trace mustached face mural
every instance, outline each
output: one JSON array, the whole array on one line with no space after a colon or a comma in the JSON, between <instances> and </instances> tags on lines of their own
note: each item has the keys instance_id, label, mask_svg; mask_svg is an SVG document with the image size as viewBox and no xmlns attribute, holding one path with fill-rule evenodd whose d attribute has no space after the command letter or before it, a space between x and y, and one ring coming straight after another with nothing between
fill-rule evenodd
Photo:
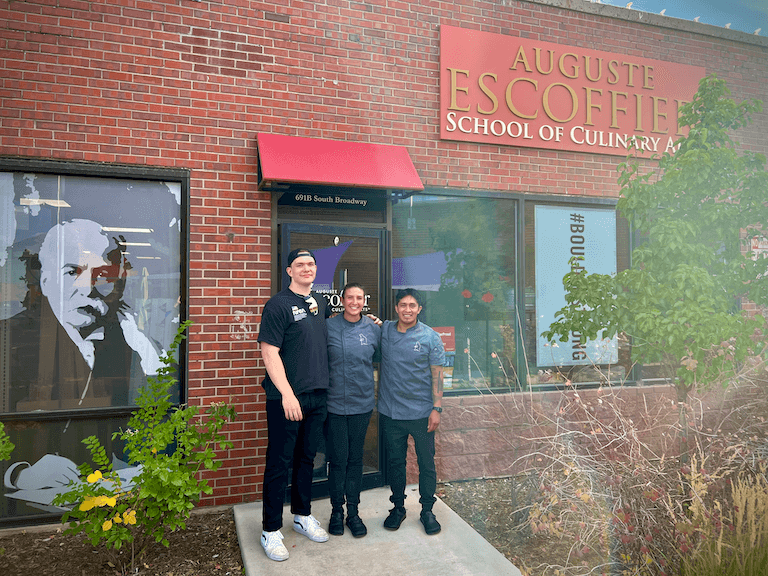
<instances>
[{"instance_id":1,"label":"mustached face mural","mask_svg":"<svg viewBox=\"0 0 768 576\"><path fill-rule=\"evenodd\" d=\"M89 459L81 440L94 433L120 460L123 446L113 445L111 435L123 425L140 391L162 366L160 355L169 347L181 319L182 181L158 181L19 171L0 172L0 343L0 414L15 414L5 428L15 447L9 462L0 462L0 470L6 490L0 501L0 525L5 518L51 511L45 496L69 477L65 460L79 464ZM181 400L180 385L171 391L175 403ZM34 478L52 478L44 487Z\"/></svg>"}]
</instances>

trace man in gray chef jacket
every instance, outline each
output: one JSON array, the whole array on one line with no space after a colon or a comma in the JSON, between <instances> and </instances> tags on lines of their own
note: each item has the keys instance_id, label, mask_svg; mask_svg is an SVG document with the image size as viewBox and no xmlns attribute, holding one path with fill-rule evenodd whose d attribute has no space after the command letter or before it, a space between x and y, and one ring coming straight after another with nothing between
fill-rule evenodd
<instances>
[{"instance_id":1,"label":"man in gray chef jacket","mask_svg":"<svg viewBox=\"0 0 768 576\"><path fill-rule=\"evenodd\" d=\"M413 288L398 291L395 298L398 321L385 321L382 332L381 353L381 379L378 407L382 422L388 459L388 475L392 492L390 499L394 506L383 524L386 529L397 530L406 516L405 506L406 460L409 435L413 437L419 470L419 484L421 511L420 520L427 534L437 534L442 529L432 510L435 500L436 481L435 456L435 432L439 425L442 412L444 349L440 336L431 328L417 319L422 307L421 295Z\"/></svg>"}]
</instances>

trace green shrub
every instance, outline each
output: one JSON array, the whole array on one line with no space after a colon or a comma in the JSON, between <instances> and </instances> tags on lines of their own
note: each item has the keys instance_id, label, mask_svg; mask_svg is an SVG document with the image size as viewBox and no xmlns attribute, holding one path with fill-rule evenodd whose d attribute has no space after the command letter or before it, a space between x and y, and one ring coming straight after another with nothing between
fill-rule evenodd
<instances>
[{"instance_id":1,"label":"green shrub","mask_svg":"<svg viewBox=\"0 0 768 576\"><path fill-rule=\"evenodd\" d=\"M4 430L4 426L2 422L0 422L0 460L4 460L8 459L11 453L15 447L6 434Z\"/></svg>"},{"instance_id":2,"label":"green shrub","mask_svg":"<svg viewBox=\"0 0 768 576\"><path fill-rule=\"evenodd\" d=\"M195 504L203 494L210 494L212 490L204 479L197 479L201 469L216 470L221 464L213 449L225 450L232 447L221 432L225 424L235 418L234 409L226 404L212 404L202 415L196 406L174 407L170 400L170 389L177 383L174 356L185 336L184 332L192 322L185 322L179 329L170 351L160 357L163 365L157 376L148 379L148 385L141 391L137 400L138 409L132 414L126 430L113 434L113 439L123 440L129 462L140 467L140 472L128 482L121 480L100 442L93 436L82 441L89 447L94 467L87 463L80 465L81 482L74 485L70 491L57 497L53 503L70 507L61 521L71 523L66 533L84 533L94 546L101 544L109 551L114 562L125 572L130 561L131 570L153 541L168 546L167 532L183 528ZM123 545L130 545L129 559L121 562L118 556Z\"/></svg>"}]
</instances>

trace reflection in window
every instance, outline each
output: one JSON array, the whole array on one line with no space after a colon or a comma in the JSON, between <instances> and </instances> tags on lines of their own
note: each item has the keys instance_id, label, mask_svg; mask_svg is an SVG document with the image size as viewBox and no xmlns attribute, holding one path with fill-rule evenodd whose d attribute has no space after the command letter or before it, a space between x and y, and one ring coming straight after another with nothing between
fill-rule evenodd
<instances>
[{"instance_id":1,"label":"reflection in window","mask_svg":"<svg viewBox=\"0 0 768 576\"><path fill-rule=\"evenodd\" d=\"M479 198L418 196L393 201L392 268L392 290L410 287L422 291L425 303L420 319L440 333L446 349L447 364L445 390L460 390L519 389L520 381L516 372L516 342L515 271L516 201Z\"/></svg>"}]
</instances>

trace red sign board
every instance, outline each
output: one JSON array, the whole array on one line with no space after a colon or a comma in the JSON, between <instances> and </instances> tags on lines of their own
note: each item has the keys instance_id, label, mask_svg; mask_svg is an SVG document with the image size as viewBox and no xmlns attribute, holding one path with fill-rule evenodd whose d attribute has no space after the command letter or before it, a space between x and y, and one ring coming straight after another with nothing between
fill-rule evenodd
<instances>
[{"instance_id":1,"label":"red sign board","mask_svg":"<svg viewBox=\"0 0 768 576\"><path fill-rule=\"evenodd\" d=\"M440 337L443 345L446 352L455 352L455 327L451 326L452 327L433 327Z\"/></svg>"},{"instance_id":2,"label":"red sign board","mask_svg":"<svg viewBox=\"0 0 768 576\"><path fill-rule=\"evenodd\" d=\"M682 104L691 100L706 72L704 68L648 59L638 56L611 53L442 25L441 30L440 114L441 139L618 155L626 156L628 143L634 138L645 156L674 151L674 141L681 135L677 124L678 110Z\"/></svg>"}]
</instances>

